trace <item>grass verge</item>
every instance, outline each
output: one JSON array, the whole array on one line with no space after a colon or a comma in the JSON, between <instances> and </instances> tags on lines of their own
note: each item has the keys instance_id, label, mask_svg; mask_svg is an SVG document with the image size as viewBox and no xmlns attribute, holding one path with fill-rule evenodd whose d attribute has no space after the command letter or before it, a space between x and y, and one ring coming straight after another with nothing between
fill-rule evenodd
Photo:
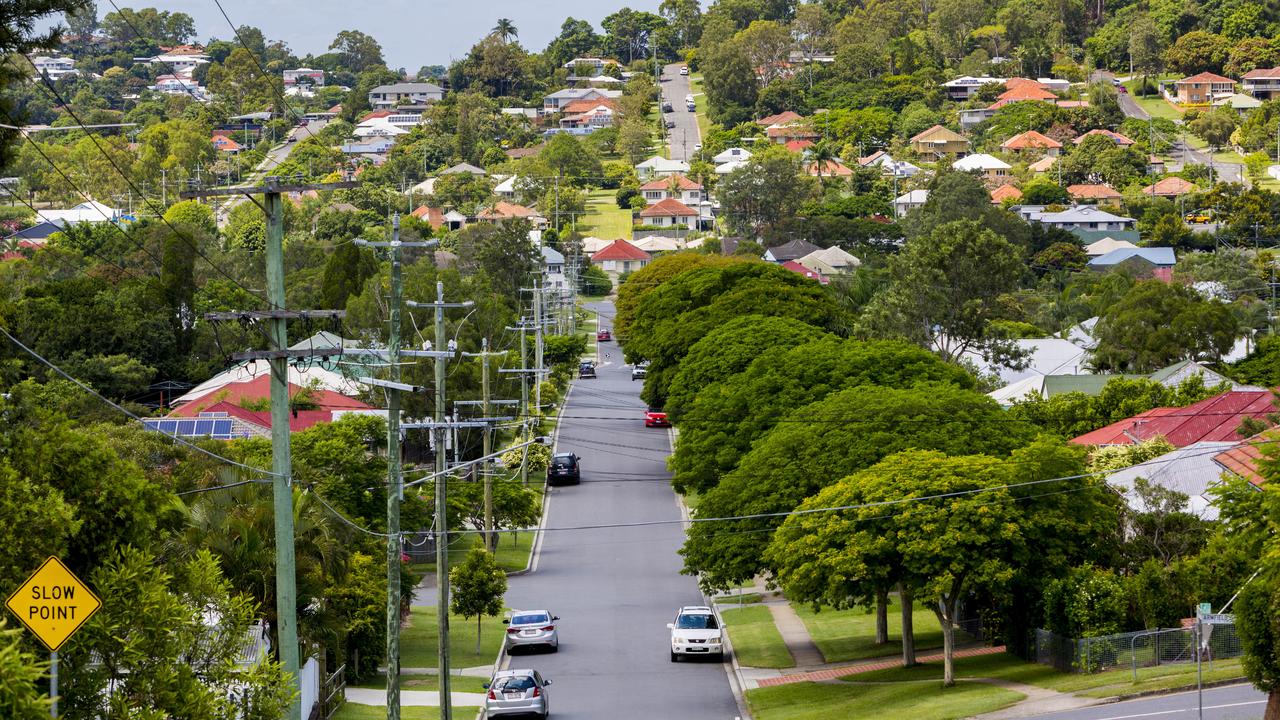
<instances>
[{"instance_id":1,"label":"grass verge","mask_svg":"<svg viewBox=\"0 0 1280 720\"><path fill-rule=\"evenodd\" d=\"M578 231L585 236L593 236L608 240L621 238L630 240L633 226L631 211L619 208L616 202L616 190L594 190L587 195L586 212L578 222Z\"/></svg>"},{"instance_id":2,"label":"grass verge","mask_svg":"<svg viewBox=\"0 0 1280 720\"><path fill-rule=\"evenodd\" d=\"M740 605L759 603L764 599L762 593L748 593L736 594L724 596L720 596L716 598L716 603L726 608Z\"/></svg>"},{"instance_id":3,"label":"grass verge","mask_svg":"<svg viewBox=\"0 0 1280 720\"><path fill-rule=\"evenodd\" d=\"M452 666L458 668L474 667L493 663L504 637L504 627L501 622L502 617L485 617L482 621L480 653L476 652L477 623L475 618L466 619L455 615L450 615L450 649ZM437 643L438 631L435 608L412 608L409 626L403 630L401 641L401 667L414 668L418 667L427 668L437 667Z\"/></svg>"},{"instance_id":4,"label":"grass verge","mask_svg":"<svg viewBox=\"0 0 1280 720\"><path fill-rule=\"evenodd\" d=\"M745 697L756 720L827 720L831 718L873 717L882 720L951 720L993 711L1009 706L1023 699L1025 695L997 687L975 683L964 683L945 689L938 685L907 684L895 685L863 685L812 683L805 682L748 690Z\"/></svg>"},{"instance_id":5,"label":"grass verge","mask_svg":"<svg viewBox=\"0 0 1280 720\"><path fill-rule=\"evenodd\" d=\"M802 604L792 603L827 662L838 662L901 654L901 611L896 599L891 599L888 615L889 642L879 645L875 643L875 616L873 610L859 608L839 611L827 609L817 612ZM918 651L941 648L943 644L941 630L934 613L917 605L913 615L915 646ZM966 636L958 632L957 641Z\"/></svg>"},{"instance_id":6,"label":"grass verge","mask_svg":"<svg viewBox=\"0 0 1280 720\"><path fill-rule=\"evenodd\" d=\"M705 138L709 132L710 126L710 121L708 115L708 103L705 92L702 76L699 74L690 75L690 93L694 95L696 114L696 119L701 138Z\"/></svg>"},{"instance_id":7,"label":"grass verge","mask_svg":"<svg viewBox=\"0 0 1280 720\"><path fill-rule=\"evenodd\" d=\"M721 614L733 645L733 650L740 665L761 668L785 668L794 667L795 663L774 623L772 614L766 606L722 610Z\"/></svg>"},{"instance_id":8,"label":"grass verge","mask_svg":"<svg viewBox=\"0 0 1280 720\"><path fill-rule=\"evenodd\" d=\"M385 720L388 710L384 707L346 703L334 715L333 720ZM439 716L439 709L435 707L403 706L401 710L401 720L436 720ZM479 713L480 707L453 707L454 717L467 718L473 717Z\"/></svg>"},{"instance_id":9,"label":"grass verge","mask_svg":"<svg viewBox=\"0 0 1280 720\"><path fill-rule=\"evenodd\" d=\"M506 532L500 533L495 555L495 560L500 568L507 572L521 571L527 567L536 532L532 529L513 533ZM457 538L452 542L448 550L450 568L454 567L464 559L477 540L475 535L464 535ZM435 562L414 564L411 569L419 577L435 573ZM531 477L531 486L535 478Z\"/></svg>"}]
</instances>

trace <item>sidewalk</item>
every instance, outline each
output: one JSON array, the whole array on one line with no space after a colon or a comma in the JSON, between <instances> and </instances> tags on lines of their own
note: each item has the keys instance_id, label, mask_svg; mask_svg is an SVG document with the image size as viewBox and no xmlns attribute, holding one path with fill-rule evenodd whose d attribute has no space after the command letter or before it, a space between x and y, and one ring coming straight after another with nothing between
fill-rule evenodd
<instances>
[{"instance_id":1,"label":"sidewalk","mask_svg":"<svg viewBox=\"0 0 1280 720\"><path fill-rule=\"evenodd\" d=\"M345 690L346 701L352 703L373 706L386 706L386 689L358 688L350 687ZM439 693L435 691L424 691L402 690L401 695L401 706L439 707ZM451 692L452 706L457 707L478 707L484 705L485 695L481 693Z\"/></svg>"}]
</instances>

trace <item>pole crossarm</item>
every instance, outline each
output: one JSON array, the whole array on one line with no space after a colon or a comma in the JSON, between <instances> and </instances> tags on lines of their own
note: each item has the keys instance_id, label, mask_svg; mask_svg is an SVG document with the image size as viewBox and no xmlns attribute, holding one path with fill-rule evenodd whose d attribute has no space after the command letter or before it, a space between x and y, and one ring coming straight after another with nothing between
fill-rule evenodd
<instances>
[{"instance_id":1,"label":"pole crossarm","mask_svg":"<svg viewBox=\"0 0 1280 720\"><path fill-rule=\"evenodd\" d=\"M357 238L352 241L355 245L363 247L386 248L427 248L439 246L439 240L421 241L401 241L397 240L389 241L369 241L361 238Z\"/></svg>"},{"instance_id":2,"label":"pole crossarm","mask_svg":"<svg viewBox=\"0 0 1280 720\"><path fill-rule=\"evenodd\" d=\"M277 310L220 312L206 313L203 318L213 321L235 321L293 319L342 319L346 317L346 310L313 310L295 311Z\"/></svg>"},{"instance_id":3,"label":"pole crossarm","mask_svg":"<svg viewBox=\"0 0 1280 720\"><path fill-rule=\"evenodd\" d=\"M442 422L428 421L419 422L401 423L400 427L403 429L446 429L469 428L480 428L487 427L490 423L482 421L457 421L447 420Z\"/></svg>"},{"instance_id":4,"label":"pole crossarm","mask_svg":"<svg viewBox=\"0 0 1280 720\"><path fill-rule=\"evenodd\" d=\"M489 400L486 404L493 405L519 405L521 401L518 399L497 399ZM485 405L487 401L481 400L456 400L452 402L456 406L470 406Z\"/></svg>"},{"instance_id":5,"label":"pole crossarm","mask_svg":"<svg viewBox=\"0 0 1280 720\"><path fill-rule=\"evenodd\" d=\"M283 359L302 359L314 357L326 358L343 355L342 350L335 348L330 349L296 349L253 351L238 352L231 355L234 360Z\"/></svg>"}]
</instances>

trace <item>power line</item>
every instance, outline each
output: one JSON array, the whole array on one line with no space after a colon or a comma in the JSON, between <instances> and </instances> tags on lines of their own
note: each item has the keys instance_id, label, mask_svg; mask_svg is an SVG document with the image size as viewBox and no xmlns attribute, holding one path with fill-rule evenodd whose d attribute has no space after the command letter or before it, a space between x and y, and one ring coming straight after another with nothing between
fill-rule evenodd
<instances>
[{"instance_id":1,"label":"power line","mask_svg":"<svg viewBox=\"0 0 1280 720\"><path fill-rule=\"evenodd\" d=\"M248 46L239 30L231 20L228 15L220 0L214 0L220 12L231 28L241 47L247 51L259 72L267 82L273 93L280 102L284 111L293 117L295 121L300 121L300 119L277 89L273 81L273 77L267 74L256 54Z\"/></svg>"}]
</instances>

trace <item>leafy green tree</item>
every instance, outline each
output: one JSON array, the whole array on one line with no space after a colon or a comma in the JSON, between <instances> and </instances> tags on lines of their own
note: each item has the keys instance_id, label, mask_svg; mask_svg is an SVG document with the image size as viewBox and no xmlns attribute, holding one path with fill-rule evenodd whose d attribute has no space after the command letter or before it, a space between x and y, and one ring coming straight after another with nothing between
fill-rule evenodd
<instances>
[{"instance_id":1,"label":"leafy green tree","mask_svg":"<svg viewBox=\"0 0 1280 720\"><path fill-rule=\"evenodd\" d=\"M6 628L4 619L0 619L0 672L7 680L0 687L0 714L13 720L43 720L49 717L49 699L39 686L45 675L45 665L29 651L22 647L22 628Z\"/></svg>"},{"instance_id":2,"label":"leafy green tree","mask_svg":"<svg viewBox=\"0 0 1280 720\"><path fill-rule=\"evenodd\" d=\"M137 10L130 8L124 8L117 11L109 12L102 18L101 29L111 40L121 44L128 44L135 41L151 44L177 45L186 43L196 36L194 21L190 15L180 12L160 11L154 8L144 8Z\"/></svg>"},{"instance_id":3,"label":"leafy green tree","mask_svg":"<svg viewBox=\"0 0 1280 720\"><path fill-rule=\"evenodd\" d=\"M1113 571L1086 564L1049 583L1045 590L1045 610L1047 629L1063 637L1073 638L1096 637L1118 633L1123 629L1126 601L1123 582Z\"/></svg>"},{"instance_id":4,"label":"leafy green tree","mask_svg":"<svg viewBox=\"0 0 1280 720\"><path fill-rule=\"evenodd\" d=\"M277 75L263 75L250 51L243 48L236 48L222 64L210 66L207 78L209 90L216 95L237 114L258 111L272 107L276 104L277 92L282 91L282 81Z\"/></svg>"},{"instance_id":5,"label":"leafy green tree","mask_svg":"<svg viewBox=\"0 0 1280 720\"><path fill-rule=\"evenodd\" d=\"M381 46L374 38L362 32L354 30L343 30L338 33L328 49L337 51L341 55L343 67L348 71L359 74L367 70L374 69L384 65Z\"/></svg>"},{"instance_id":6,"label":"leafy green tree","mask_svg":"<svg viewBox=\"0 0 1280 720\"><path fill-rule=\"evenodd\" d=\"M577 57L589 56L598 46L600 39L590 22L569 17L561 24L560 33L550 43L544 52L547 59L555 65L560 66Z\"/></svg>"},{"instance_id":7,"label":"leafy green tree","mask_svg":"<svg viewBox=\"0 0 1280 720\"><path fill-rule=\"evenodd\" d=\"M1081 392L1061 393L1048 398L1033 396L1015 402L1011 409L1013 415L1037 425L1047 431L1068 439L1160 406L1185 406L1231 389L1229 382L1207 387L1199 373L1172 388L1146 378L1119 377L1110 379L1098 395L1091 396ZM1128 451L1106 449L1101 451L1096 462L1100 463L1111 454L1117 453L1123 456L1115 465L1100 464L1099 467L1118 469L1134 463L1124 461L1132 458Z\"/></svg>"},{"instance_id":8,"label":"leafy green tree","mask_svg":"<svg viewBox=\"0 0 1280 720\"><path fill-rule=\"evenodd\" d=\"M1201 298L1194 290L1154 280L1139 282L1117 303L1103 313L1096 327L1098 345L1093 354L1093 362L1099 369L1135 372L1149 372L1182 359L1217 359L1229 351L1239 333L1239 321L1224 303Z\"/></svg>"},{"instance_id":9,"label":"leafy green tree","mask_svg":"<svg viewBox=\"0 0 1280 720\"><path fill-rule=\"evenodd\" d=\"M1280 605L1275 601L1280 595L1280 583L1274 571L1269 570L1244 587L1235 605L1236 626L1244 652L1243 667L1244 673L1259 690L1268 694L1263 720L1275 720L1280 717L1280 628Z\"/></svg>"},{"instance_id":10,"label":"leafy green tree","mask_svg":"<svg viewBox=\"0 0 1280 720\"><path fill-rule=\"evenodd\" d=\"M1042 178L1038 178L1029 182L1022 187L1022 201L1028 204L1042 205L1061 204L1069 204L1071 198L1064 187L1050 180Z\"/></svg>"},{"instance_id":11,"label":"leafy green tree","mask_svg":"<svg viewBox=\"0 0 1280 720\"><path fill-rule=\"evenodd\" d=\"M325 263L322 295L326 308L345 309L348 298L353 295L359 295L363 288L365 282L377 272L377 260L370 250L358 247L349 241L338 245Z\"/></svg>"},{"instance_id":12,"label":"leafy green tree","mask_svg":"<svg viewBox=\"0 0 1280 720\"><path fill-rule=\"evenodd\" d=\"M520 295L520 289L530 274L538 268L541 256L529 237L531 226L527 221L505 221L499 224L472 224L458 233L455 245L462 267L483 271L492 281L497 292L518 304Z\"/></svg>"},{"instance_id":13,"label":"leafy green tree","mask_svg":"<svg viewBox=\"0 0 1280 720\"><path fill-rule=\"evenodd\" d=\"M795 216L800 207L816 193L816 180L806 175L801 176L801 163L798 156L775 144L755 155L743 166L728 174L720 182L718 191L725 221L733 231L757 239L774 239L774 230L789 218Z\"/></svg>"},{"instance_id":14,"label":"leafy green tree","mask_svg":"<svg viewBox=\"0 0 1280 720\"><path fill-rule=\"evenodd\" d=\"M1138 16L1130 27L1129 44L1129 53L1134 69L1143 73L1143 94L1145 97L1148 75L1159 73L1163 64L1163 54L1167 41L1161 34L1149 16L1144 14Z\"/></svg>"},{"instance_id":15,"label":"leafy green tree","mask_svg":"<svg viewBox=\"0 0 1280 720\"><path fill-rule=\"evenodd\" d=\"M1194 134L1208 142L1212 149L1216 149L1226 144L1239 123L1239 116L1230 107L1221 107L1201 114L1194 120L1188 123L1188 129Z\"/></svg>"},{"instance_id":16,"label":"leafy green tree","mask_svg":"<svg viewBox=\"0 0 1280 720\"><path fill-rule=\"evenodd\" d=\"M712 42L710 33L704 33L698 55L704 78L704 86L712 120L728 127L750 120L758 97L759 87L750 58L743 44L734 40L723 42ZM714 24L709 19L706 26L710 27Z\"/></svg>"},{"instance_id":17,"label":"leafy green tree","mask_svg":"<svg viewBox=\"0 0 1280 720\"><path fill-rule=\"evenodd\" d=\"M1036 254L1032 259L1033 266L1039 272L1058 272L1062 271L1079 272L1086 268L1089 259L1084 250L1076 243L1060 242L1053 244Z\"/></svg>"},{"instance_id":18,"label":"leafy green tree","mask_svg":"<svg viewBox=\"0 0 1280 720\"><path fill-rule=\"evenodd\" d=\"M613 288L611 278L604 270L594 265L588 265L582 272L579 278L582 294L590 296L602 296L609 295Z\"/></svg>"},{"instance_id":19,"label":"leafy green tree","mask_svg":"<svg viewBox=\"0 0 1280 720\"><path fill-rule=\"evenodd\" d=\"M1201 30L1197 30L1181 35L1165 52L1165 62L1172 70L1185 76L1204 71L1221 73L1230 53L1230 41L1223 36Z\"/></svg>"},{"instance_id":20,"label":"leafy green tree","mask_svg":"<svg viewBox=\"0 0 1280 720\"><path fill-rule=\"evenodd\" d=\"M627 336L644 297L672 279L686 272L705 267L727 265L746 260L739 258L727 258L692 252L664 253L639 270L634 271L619 285L615 305L614 331L623 338ZM635 360L636 356L628 355L628 359Z\"/></svg>"},{"instance_id":21,"label":"leafy green tree","mask_svg":"<svg viewBox=\"0 0 1280 720\"><path fill-rule=\"evenodd\" d=\"M496 616L503 611L503 598L508 586L506 575L497 565L492 554L482 547L471 548L463 561L450 571L451 590L450 611L465 618L475 616L477 620L477 637L476 652L480 653L482 621L484 616Z\"/></svg>"}]
</instances>

